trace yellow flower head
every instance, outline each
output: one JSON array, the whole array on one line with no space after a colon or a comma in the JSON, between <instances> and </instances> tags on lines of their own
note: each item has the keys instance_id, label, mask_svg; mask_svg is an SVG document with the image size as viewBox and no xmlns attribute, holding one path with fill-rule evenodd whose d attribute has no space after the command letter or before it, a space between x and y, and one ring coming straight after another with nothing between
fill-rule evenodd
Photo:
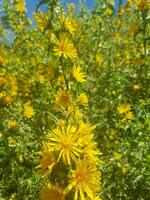
<instances>
[{"instance_id":1,"label":"yellow flower head","mask_svg":"<svg viewBox=\"0 0 150 200\"><path fill-rule=\"evenodd\" d=\"M49 175L51 172L53 168L56 163L56 161L55 157L53 153L49 148L48 144L47 143L43 143L43 149L40 153L41 157L39 166L36 168L38 168L40 173L44 173L44 175Z\"/></svg>"},{"instance_id":2,"label":"yellow flower head","mask_svg":"<svg viewBox=\"0 0 150 200\"><path fill-rule=\"evenodd\" d=\"M25 1L26 0L14 0L15 5L14 9L16 9L14 10L21 14L24 14L26 12Z\"/></svg>"},{"instance_id":3,"label":"yellow flower head","mask_svg":"<svg viewBox=\"0 0 150 200\"><path fill-rule=\"evenodd\" d=\"M111 15L113 12L114 11L110 8L107 8L104 13L107 15Z\"/></svg>"},{"instance_id":4,"label":"yellow flower head","mask_svg":"<svg viewBox=\"0 0 150 200\"><path fill-rule=\"evenodd\" d=\"M83 138L83 136L92 135L92 131L96 128L96 126L89 123L80 122L78 131Z\"/></svg>"},{"instance_id":5,"label":"yellow flower head","mask_svg":"<svg viewBox=\"0 0 150 200\"><path fill-rule=\"evenodd\" d=\"M56 44L54 48L54 54L59 57L63 56L65 58L75 59L77 56L77 51L72 42L66 35L62 35L61 37L60 35L60 39L56 42Z\"/></svg>"},{"instance_id":6,"label":"yellow flower head","mask_svg":"<svg viewBox=\"0 0 150 200\"><path fill-rule=\"evenodd\" d=\"M28 118L30 118L34 116L35 114L35 113L33 109L30 104L30 102L28 102L24 104L23 107L24 111L23 109L23 115Z\"/></svg>"},{"instance_id":7,"label":"yellow flower head","mask_svg":"<svg viewBox=\"0 0 150 200\"><path fill-rule=\"evenodd\" d=\"M49 187L42 189L41 193L40 191L40 196L41 198L39 199L44 200L65 200L65 196L62 189L56 186L51 187L50 185Z\"/></svg>"},{"instance_id":8,"label":"yellow flower head","mask_svg":"<svg viewBox=\"0 0 150 200\"><path fill-rule=\"evenodd\" d=\"M75 108L73 105L69 105L68 108L67 112L67 116L71 116L75 117L76 120L81 120L83 118L83 114L81 109L78 109L80 108L76 106Z\"/></svg>"},{"instance_id":9,"label":"yellow flower head","mask_svg":"<svg viewBox=\"0 0 150 200\"><path fill-rule=\"evenodd\" d=\"M34 16L37 26L39 30L44 31L44 30L47 26L50 18L51 16L51 12L49 11L45 13L41 11L37 13L34 13Z\"/></svg>"},{"instance_id":10,"label":"yellow flower head","mask_svg":"<svg viewBox=\"0 0 150 200\"><path fill-rule=\"evenodd\" d=\"M64 24L66 29L72 34L76 31L77 24L75 19L71 18L66 18Z\"/></svg>"},{"instance_id":11,"label":"yellow flower head","mask_svg":"<svg viewBox=\"0 0 150 200\"><path fill-rule=\"evenodd\" d=\"M75 79L79 82L81 82L81 83L86 81L86 75L83 71L82 73L81 70L80 65L76 66L75 64L72 69L72 74Z\"/></svg>"},{"instance_id":12,"label":"yellow flower head","mask_svg":"<svg viewBox=\"0 0 150 200\"><path fill-rule=\"evenodd\" d=\"M87 159L90 163L94 163L98 165L99 163L99 155L101 155L101 153L98 149L97 147L97 143L93 141L89 141L91 142L88 142L86 146L83 148L83 152L82 152L85 159Z\"/></svg>"},{"instance_id":13,"label":"yellow flower head","mask_svg":"<svg viewBox=\"0 0 150 200\"><path fill-rule=\"evenodd\" d=\"M62 85L66 82L65 81L64 75L61 75L59 76L57 81L58 85Z\"/></svg>"},{"instance_id":14,"label":"yellow flower head","mask_svg":"<svg viewBox=\"0 0 150 200\"><path fill-rule=\"evenodd\" d=\"M117 111L121 114L127 113L127 112L131 110L131 106L127 104L120 104L117 109L119 110Z\"/></svg>"},{"instance_id":15,"label":"yellow flower head","mask_svg":"<svg viewBox=\"0 0 150 200\"><path fill-rule=\"evenodd\" d=\"M55 103L56 107L60 108L58 107L64 107L68 106L71 102L71 95L69 91L67 91L59 90L56 95L55 97L56 101Z\"/></svg>"},{"instance_id":16,"label":"yellow flower head","mask_svg":"<svg viewBox=\"0 0 150 200\"><path fill-rule=\"evenodd\" d=\"M79 103L82 105L84 105L88 104L88 98L86 94L82 93L81 93L78 99L79 99Z\"/></svg>"},{"instance_id":17,"label":"yellow flower head","mask_svg":"<svg viewBox=\"0 0 150 200\"><path fill-rule=\"evenodd\" d=\"M50 148L53 149L54 149L54 151L58 153L58 157L57 161L59 161L62 157L62 159L65 165L66 164L70 165L72 161L76 162L78 157L81 155L81 149L79 141L79 135L75 126L69 124L64 126L60 126L60 123L59 126L58 126L49 133L48 138L48 143Z\"/></svg>"},{"instance_id":18,"label":"yellow flower head","mask_svg":"<svg viewBox=\"0 0 150 200\"><path fill-rule=\"evenodd\" d=\"M8 128L11 129L16 129L18 125L17 121L15 120L12 120L8 121Z\"/></svg>"},{"instance_id":19,"label":"yellow flower head","mask_svg":"<svg viewBox=\"0 0 150 200\"><path fill-rule=\"evenodd\" d=\"M68 187L68 191L72 190L73 189L75 190L74 199L78 199L79 196L81 200L86 200L88 196L89 198L89 199L93 200L100 188L100 172L98 172L97 167L94 165L88 162L88 160L82 160L78 161L76 169L72 171L72 173L70 177L70 182Z\"/></svg>"}]
</instances>

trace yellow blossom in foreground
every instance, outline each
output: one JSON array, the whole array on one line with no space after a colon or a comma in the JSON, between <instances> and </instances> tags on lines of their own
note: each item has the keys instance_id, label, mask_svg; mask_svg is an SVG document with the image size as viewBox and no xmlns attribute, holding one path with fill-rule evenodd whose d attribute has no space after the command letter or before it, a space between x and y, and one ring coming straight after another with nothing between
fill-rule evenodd
<instances>
[{"instance_id":1,"label":"yellow blossom in foreground","mask_svg":"<svg viewBox=\"0 0 150 200\"><path fill-rule=\"evenodd\" d=\"M121 114L127 113L127 112L131 110L131 106L128 104L120 104L117 109L119 110L117 111Z\"/></svg>"},{"instance_id":2,"label":"yellow blossom in foreground","mask_svg":"<svg viewBox=\"0 0 150 200\"><path fill-rule=\"evenodd\" d=\"M65 196L63 190L60 188L56 186L57 187L53 186L54 187L49 186L49 187L42 189L42 191L40 193L40 199L43 200L65 200Z\"/></svg>"},{"instance_id":3,"label":"yellow blossom in foreground","mask_svg":"<svg viewBox=\"0 0 150 200\"><path fill-rule=\"evenodd\" d=\"M26 7L25 9L24 5L17 3L19 4L16 4L14 9L18 12L22 14L26 12Z\"/></svg>"},{"instance_id":4,"label":"yellow blossom in foreground","mask_svg":"<svg viewBox=\"0 0 150 200\"><path fill-rule=\"evenodd\" d=\"M82 105L84 105L88 104L88 98L86 94L82 93L81 93L78 99L79 99L79 103Z\"/></svg>"},{"instance_id":5,"label":"yellow blossom in foreground","mask_svg":"<svg viewBox=\"0 0 150 200\"><path fill-rule=\"evenodd\" d=\"M75 191L74 198L76 200L78 199L85 200L89 197L89 199L93 200L97 193L100 189L100 173L95 165L92 164L87 161L89 160L81 160L77 162L76 169L71 171L72 172L69 178L70 178L69 185L67 189L69 191L73 189Z\"/></svg>"},{"instance_id":6,"label":"yellow blossom in foreground","mask_svg":"<svg viewBox=\"0 0 150 200\"><path fill-rule=\"evenodd\" d=\"M63 35L62 35L58 41L57 41L55 46L54 49L54 54L59 57L63 56L65 58L75 59L77 56L77 51L72 42L67 36Z\"/></svg>"},{"instance_id":7,"label":"yellow blossom in foreground","mask_svg":"<svg viewBox=\"0 0 150 200\"><path fill-rule=\"evenodd\" d=\"M30 104L30 102L28 102L24 104L23 107L23 115L28 118L30 118L34 116L35 114L35 113L33 109Z\"/></svg>"},{"instance_id":8,"label":"yellow blossom in foreground","mask_svg":"<svg viewBox=\"0 0 150 200\"><path fill-rule=\"evenodd\" d=\"M48 143L50 148L56 152L57 152L58 156L57 163L62 157L62 159L65 165L66 164L70 165L72 162L72 161L76 162L78 157L81 155L81 149L79 141L79 135L75 126L69 124L64 126L60 126L60 123L56 128L51 131L48 136Z\"/></svg>"},{"instance_id":9,"label":"yellow blossom in foreground","mask_svg":"<svg viewBox=\"0 0 150 200\"><path fill-rule=\"evenodd\" d=\"M81 70L80 65L76 66L75 64L72 69L72 74L73 76L77 81L82 83L86 81L86 75L83 71L82 73Z\"/></svg>"}]
</instances>

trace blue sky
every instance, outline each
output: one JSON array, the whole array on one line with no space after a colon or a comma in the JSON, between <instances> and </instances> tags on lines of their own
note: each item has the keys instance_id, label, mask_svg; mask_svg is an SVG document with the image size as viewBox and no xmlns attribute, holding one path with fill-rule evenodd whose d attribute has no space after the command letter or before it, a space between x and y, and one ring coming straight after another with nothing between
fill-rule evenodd
<instances>
[{"instance_id":1,"label":"blue sky","mask_svg":"<svg viewBox=\"0 0 150 200\"><path fill-rule=\"evenodd\" d=\"M31 17L32 17L32 12L35 11L35 8L39 1L40 0L26 0L26 4L28 12L27 13L28 16ZM75 3L77 5L79 1L80 0L62 0L62 1L64 4L65 5L69 3ZM92 7L92 6L95 1L96 0L88 0L86 1L87 3L87 7L90 7L88 8ZM116 6L118 4L119 0L115 0ZM123 0L124 3L126 0Z\"/></svg>"}]
</instances>

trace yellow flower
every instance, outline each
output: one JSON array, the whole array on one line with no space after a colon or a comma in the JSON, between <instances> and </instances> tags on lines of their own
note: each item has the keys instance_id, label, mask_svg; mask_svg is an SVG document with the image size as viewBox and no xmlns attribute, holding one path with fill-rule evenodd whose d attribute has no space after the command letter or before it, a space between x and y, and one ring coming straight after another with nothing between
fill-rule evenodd
<instances>
[{"instance_id":1,"label":"yellow flower","mask_svg":"<svg viewBox=\"0 0 150 200\"><path fill-rule=\"evenodd\" d=\"M26 12L26 7L25 9L24 5L20 4L16 4L15 6L15 10L20 13L22 13L22 14Z\"/></svg>"},{"instance_id":2,"label":"yellow flower","mask_svg":"<svg viewBox=\"0 0 150 200\"><path fill-rule=\"evenodd\" d=\"M81 70L80 65L76 66L75 64L72 69L72 74L75 79L79 82L81 82L81 83L86 81L86 80L85 77L86 79L86 75L83 71L82 73Z\"/></svg>"},{"instance_id":3,"label":"yellow flower","mask_svg":"<svg viewBox=\"0 0 150 200\"><path fill-rule=\"evenodd\" d=\"M8 128L11 129L16 129L18 125L17 121L15 120L12 120L8 121Z\"/></svg>"},{"instance_id":4,"label":"yellow flower","mask_svg":"<svg viewBox=\"0 0 150 200\"><path fill-rule=\"evenodd\" d=\"M140 90L140 86L136 84L134 85L133 86L133 90L134 92L138 92Z\"/></svg>"},{"instance_id":5,"label":"yellow flower","mask_svg":"<svg viewBox=\"0 0 150 200\"><path fill-rule=\"evenodd\" d=\"M25 0L14 0L15 5L14 9L16 9L14 10L22 14L24 14L26 11L25 4Z\"/></svg>"},{"instance_id":6,"label":"yellow flower","mask_svg":"<svg viewBox=\"0 0 150 200\"><path fill-rule=\"evenodd\" d=\"M45 175L49 175L51 172L53 168L56 163L56 160L54 154L50 149L48 144L47 143L43 143L43 149L40 153L41 159L40 158L40 163L37 167L39 170L39 172L44 174Z\"/></svg>"},{"instance_id":7,"label":"yellow flower","mask_svg":"<svg viewBox=\"0 0 150 200\"><path fill-rule=\"evenodd\" d=\"M34 17L38 28L40 31L44 31L44 30L47 26L50 18L51 16L51 12L49 12L49 11L45 13L41 11L35 14L34 12Z\"/></svg>"},{"instance_id":8,"label":"yellow flower","mask_svg":"<svg viewBox=\"0 0 150 200\"><path fill-rule=\"evenodd\" d=\"M126 113L126 118L130 120L134 119L134 116L132 112L130 111Z\"/></svg>"},{"instance_id":9,"label":"yellow flower","mask_svg":"<svg viewBox=\"0 0 150 200\"><path fill-rule=\"evenodd\" d=\"M81 120L83 118L83 114L81 109L78 108L80 107L75 106L77 107L75 107L71 105L69 105L68 108L67 112L67 116L73 115L74 116L76 120Z\"/></svg>"},{"instance_id":10,"label":"yellow flower","mask_svg":"<svg viewBox=\"0 0 150 200\"><path fill-rule=\"evenodd\" d=\"M65 195L62 189L56 186L51 187L50 185L49 187L42 189L42 191L40 193L40 199L43 200L65 200Z\"/></svg>"},{"instance_id":11,"label":"yellow flower","mask_svg":"<svg viewBox=\"0 0 150 200\"><path fill-rule=\"evenodd\" d=\"M61 75L59 76L57 81L58 85L62 85L66 82L65 81L64 75Z\"/></svg>"},{"instance_id":12,"label":"yellow flower","mask_svg":"<svg viewBox=\"0 0 150 200\"><path fill-rule=\"evenodd\" d=\"M72 34L76 31L77 24L75 19L71 18L66 18L64 24L66 29Z\"/></svg>"},{"instance_id":13,"label":"yellow flower","mask_svg":"<svg viewBox=\"0 0 150 200\"><path fill-rule=\"evenodd\" d=\"M125 12L123 8L120 8L119 13L118 11L119 16L122 16L124 13Z\"/></svg>"},{"instance_id":14,"label":"yellow flower","mask_svg":"<svg viewBox=\"0 0 150 200\"><path fill-rule=\"evenodd\" d=\"M97 166L99 163L99 155L101 155L101 153L97 148L97 143L93 141L90 141L89 143L89 140L83 149L83 152L82 152L85 159L86 159L91 163L95 163Z\"/></svg>"},{"instance_id":15,"label":"yellow flower","mask_svg":"<svg viewBox=\"0 0 150 200\"><path fill-rule=\"evenodd\" d=\"M28 102L24 104L23 107L24 111L23 109L23 115L28 118L30 118L34 116L35 114L35 113L33 109L30 104L30 102Z\"/></svg>"},{"instance_id":16,"label":"yellow flower","mask_svg":"<svg viewBox=\"0 0 150 200\"><path fill-rule=\"evenodd\" d=\"M59 107L57 108L61 107L65 107L68 106L71 102L71 95L69 91L64 91L60 89L57 93L55 97L56 101L55 103L55 107Z\"/></svg>"},{"instance_id":17,"label":"yellow flower","mask_svg":"<svg viewBox=\"0 0 150 200\"><path fill-rule=\"evenodd\" d=\"M96 126L89 123L80 122L79 124L79 128L78 131L82 137L85 136L90 135L91 136L92 135L92 131L96 128Z\"/></svg>"},{"instance_id":18,"label":"yellow flower","mask_svg":"<svg viewBox=\"0 0 150 200\"><path fill-rule=\"evenodd\" d=\"M54 48L54 54L59 57L63 56L64 58L68 58L68 57L72 59L75 59L77 56L77 51L70 39L65 35L64 35L60 36L60 37L59 41L56 42L56 46Z\"/></svg>"},{"instance_id":19,"label":"yellow flower","mask_svg":"<svg viewBox=\"0 0 150 200\"><path fill-rule=\"evenodd\" d=\"M88 104L88 98L86 94L82 93L81 93L78 99L79 99L79 103L82 105L84 105Z\"/></svg>"},{"instance_id":20,"label":"yellow flower","mask_svg":"<svg viewBox=\"0 0 150 200\"><path fill-rule=\"evenodd\" d=\"M131 110L131 106L128 104L120 104L117 109L119 110L117 111L121 114L127 113L127 112Z\"/></svg>"},{"instance_id":21,"label":"yellow flower","mask_svg":"<svg viewBox=\"0 0 150 200\"><path fill-rule=\"evenodd\" d=\"M58 153L58 156L57 163L61 157L65 165L66 164L70 165L72 161L76 162L78 157L81 155L81 149L79 141L79 135L75 126L69 124L64 126L60 126L60 123L59 126L58 126L49 133L48 138L48 144L51 149Z\"/></svg>"},{"instance_id":22,"label":"yellow flower","mask_svg":"<svg viewBox=\"0 0 150 200\"><path fill-rule=\"evenodd\" d=\"M82 160L78 161L76 169L71 171L72 173L70 177L70 180L69 185L67 189L69 191L73 189L75 190L74 199L77 200L80 195L80 197L81 200L86 200L88 196L89 198L89 199L93 200L100 188L100 172L98 172L97 167L94 165L88 162L88 160Z\"/></svg>"},{"instance_id":23,"label":"yellow flower","mask_svg":"<svg viewBox=\"0 0 150 200\"><path fill-rule=\"evenodd\" d=\"M146 0L137 0L136 7L137 9L141 11L145 9L148 9L150 6L150 2L149 2Z\"/></svg>"},{"instance_id":24,"label":"yellow flower","mask_svg":"<svg viewBox=\"0 0 150 200\"><path fill-rule=\"evenodd\" d=\"M107 8L104 13L107 15L111 15L113 12L114 11L110 8Z\"/></svg>"}]
</instances>

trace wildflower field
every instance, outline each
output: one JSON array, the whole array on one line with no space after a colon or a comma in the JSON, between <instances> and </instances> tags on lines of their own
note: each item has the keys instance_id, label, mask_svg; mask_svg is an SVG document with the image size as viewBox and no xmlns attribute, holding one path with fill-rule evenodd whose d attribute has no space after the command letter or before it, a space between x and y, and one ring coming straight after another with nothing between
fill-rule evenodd
<instances>
[{"instance_id":1,"label":"wildflower field","mask_svg":"<svg viewBox=\"0 0 150 200\"><path fill-rule=\"evenodd\" d=\"M117 11L113 0L97 0L92 9L88 9L84 3L80 3L78 7L72 3L68 4L66 8L59 0L40 0L33 14L33 18L27 17L26 0L0 0L0 7L0 200L127 200L150 200L150 115L149 111L150 97L150 0L127 0L125 4L120 0ZM45 10L41 9L44 4Z\"/></svg>"}]
</instances>

